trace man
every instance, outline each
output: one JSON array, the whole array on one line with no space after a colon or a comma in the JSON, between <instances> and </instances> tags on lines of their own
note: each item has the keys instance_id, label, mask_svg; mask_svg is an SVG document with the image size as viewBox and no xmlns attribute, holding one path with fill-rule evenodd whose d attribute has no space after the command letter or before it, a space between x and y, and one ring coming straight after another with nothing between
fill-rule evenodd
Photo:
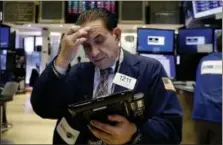
<instances>
[{"instance_id":1,"label":"man","mask_svg":"<svg viewBox=\"0 0 223 145\"><path fill-rule=\"evenodd\" d=\"M99 143L112 144L142 143L149 144L161 143L178 144L181 142L182 118L182 111L175 92L171 82L166 78L167 76L162 66L158 61L144 57L130 54L119 47L119 43L121 34L121 30L117 26L117 21L114 15L105 9L91 9L81 14L78 19L77 24L81 27L75 28L71 28L65 35L62 41L60 53L46 69L41 76L34 88L32 94L31 101L34 111L43 118L54 119L58 119L54 134L53 144L60 144L64 143L71 144L101 144ZM114 115L108 117L109 120L119 122L113 126L108 124L104 124L97 121L91 121L89 129L81 117L72 117L68 111L67 106L76 102L94 97L98 97L115 92L120 92L129 89L112 83L116 72L137 79L134 89L134 93L143 93L145 97L145 104L146 108L144 114L145 120L137 122L130 122L124 116ZM91 62L87 63L80 63L70 68L69 64L75 56L81 43L86 53ZM91 133L100 140L95 142L89 138Z\"/></svg>"},{"instance_id":2,"label":"man","mask_svg":"<svg viewBox=\"0 0 223 145\"><path fill-rule=\"evenodd\" d=\"M200 63L197 70L196 80L196 84L194 97L193 118L196 122L197 144L222 144L222 36L220 36L217 40L217 46L218 52L215 52L208 55L201 59Z\"/></svg>"},{"instance_id":3,"label":"man","mask_svg":"<svg viewBox=\"0 0 223 145\"><path fill-rule=\"evenodd\" d=\"M81 56L78 56L77 59L77 63L80 63L81 61Z\"/></svg>"},{"instance_id":4,"label":"man","mask_svg":"<svg viewBox=\"0 0 223 145\"><path fill-rule=\"evenodd\" d=\"M36 68L33 68L31 74L29 82L29 86L32 87L34 86L36 82L39 77L39 66L40 65L36 64Z\"/></svg>"}]
</instances>

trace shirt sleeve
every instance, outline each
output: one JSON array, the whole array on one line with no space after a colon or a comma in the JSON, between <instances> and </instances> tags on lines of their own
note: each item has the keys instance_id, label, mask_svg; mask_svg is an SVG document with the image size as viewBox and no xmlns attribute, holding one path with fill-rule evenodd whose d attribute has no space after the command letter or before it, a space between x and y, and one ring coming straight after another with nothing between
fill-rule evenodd
<instances>
[{"instance_id":1,"label":"shirt sleeve","mask_svg":"<svg viewBox=\"0 0 223 145\"><path fill-rule=\"evenodd\" d=\"M55 59L52 66L53 70L53 71L57 77L61 78L61 77L65 76L68 69L68 67L66 68L61 67L57 65L56 66Z\"/></svg>"},{"instance_id":2,"label":"shirt sleeve","mask_svg":"<svg viewBox=\"0 0 223 145\"><path fill-rule=\"evenodd\" d=\"M162 65L158 62L154 64L154 65L148 89L148 96L145 103L149 107L146 107L145 114L146 118L143 122L139 122L137 125L140 131L142 136L137 140L136 144L180 144L182 139L182 110L174 88L172 83L168 77Z\"/></svg>"}]
</instances>

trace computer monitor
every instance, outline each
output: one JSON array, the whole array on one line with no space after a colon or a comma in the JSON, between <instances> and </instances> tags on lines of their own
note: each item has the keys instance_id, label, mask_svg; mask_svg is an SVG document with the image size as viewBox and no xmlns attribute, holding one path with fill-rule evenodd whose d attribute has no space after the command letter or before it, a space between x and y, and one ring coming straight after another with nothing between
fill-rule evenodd
<instances>
[{"instance_id":1,"label":"computer monitor","mask_svg":"<svg viewBox=\"0 0 223 145\"><path fill-rule=\"evenodd\" d=\"M178 43L177 52L180 54L187 54L204 53L208 53L213 52L213 30L210 28L202 28L198 29L180 29L178 32Z\"/></svg>"},{"instance_id":2,"label":"computer monitor","mask_svg":"<svg viewBox=\"0 0 223 145\"><path fill-rule=\"evenodd\" d=\"M141 56L153 58L159 61L163 66L168 76L168 77L173 78L175 78L175 59L174 55L169 55L153 54L140 54Z\"/></svg>"},{"instance_id":3,"label":"computer monitor","mask_svg":"<svg viewBox=\"0 0 223 145\"><path fill-rule=\"evenodd\" d=\"M0 27L0 48L8 48L9 46L9 42L10 32L10 28L8 27Z\"/></svg>"},{"instance_id":4,"label":"computer monitor","mask_svg":"<svg viewBox=\"0 0 223 145\"><path fill-rule=\"evenodd\" d=\"M65 2L65 9L66 19L66 23L75 23L79 15L85 11L94 8L105 8L110 11L116 14L117 14L117 1L77 1L69 0Z\"/></svg>"},{"instance_id":5,"label":"computer monitor","mask_svg":"<svg viewBox=\"0 0 223 145\"><path fill-rule=\"evenodd\" d=\"M1 61L0 59L1 63L1 67L0 65L1 70L6 70L7 54L7 50L1 50L0 53L0 57Z\"/></svg>"},{"instance_id":6,"label":"computer monitor","mask_svg":"<svg viewBox=\"0 0 223 145\"><path fill-rule=\"evenodd\" d=\"M214 51L217 52L217 39L220 34L222 34L222 29L215 29L214 34Z\"/></svg>"},{"instance_id":7,"label":"computer monitor","mask_svg":"<svg viewBox=\"0 0 223 145\"><path fill-rule=\"evenodd\" d=\"M137 51L139 52L143 52L162 53L172 53L174 50L174 39L175 35L174 30L157 29L139 28L137 31Z\"/></svg>"},{"instance_id":8,"label":"computer monitor","mask_svg":"<svg viewBox=\"0 0 223 145\"><path fill-rule=\"evenodd\" d=\"M196 0L194 0L192 1L193 5L193 8L194 18L199 18L213 15L219 13L223 12L222 11L222 0L205 1Z\"/></svg>"}]
</instances>

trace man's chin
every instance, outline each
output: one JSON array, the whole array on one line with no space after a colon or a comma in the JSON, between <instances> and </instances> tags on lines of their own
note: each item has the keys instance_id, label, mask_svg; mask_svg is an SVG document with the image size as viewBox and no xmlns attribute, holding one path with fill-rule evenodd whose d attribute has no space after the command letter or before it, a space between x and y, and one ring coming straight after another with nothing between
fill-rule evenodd
<instances>
[{"instance_id":1,"label":"man's chin","mask_svg":"<svg viewBox=\"0 0 223 145\"><path fill-rule=\"evenodd\" d=\"M111 67L111 66L107 64L106 66L104 63L94 63L94 65L100 69L106 69L110 67Z\"/></svg>"}]
</instances>

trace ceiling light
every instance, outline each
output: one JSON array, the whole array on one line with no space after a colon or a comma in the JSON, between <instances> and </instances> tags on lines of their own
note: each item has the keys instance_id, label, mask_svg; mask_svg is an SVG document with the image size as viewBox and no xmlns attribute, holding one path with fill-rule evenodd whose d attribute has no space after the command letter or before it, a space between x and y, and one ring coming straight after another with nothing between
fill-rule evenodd
<instances>
[{"instance_id":1,"label":"ceiling light","mask_svg":"<svg viewBox=\"0 0 223 145\"><path fill-rule=\"evenodd\" d=\"M28 27L31 27L31 24L28 24Z\"/></svg>"},{"instance_id":2,"label":"ceiling light","mask_svg":"<svg viewBox=\"0 0 223 145\"><path fill-rule=\"evenodd\" d=\"M60 25L60 27L63 27L63 25Z\"/></svg>"}]
</instances>

